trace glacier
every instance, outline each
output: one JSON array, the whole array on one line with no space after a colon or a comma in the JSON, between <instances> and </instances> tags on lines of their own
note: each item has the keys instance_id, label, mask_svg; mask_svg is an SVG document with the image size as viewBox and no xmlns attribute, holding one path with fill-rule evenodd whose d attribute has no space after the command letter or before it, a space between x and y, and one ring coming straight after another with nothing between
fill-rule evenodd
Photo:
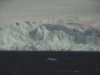
<instances>
[{"instance_id":1,"label":"glacier","mask_svg":"<svg viewBox=\"0 0 100 75\"><path fill-rule=\"evenodd\" d=\"M0 27L0 50L2 51L6 50L23 51L99 51L100 49L100 30L99 21L94 22L91 22L91 18L89 18L86 21L84 20L88 18L81 17L81 19L78 19L80 21L74 21L76 18L73 21L73 18L66 21L63 21L66 19L60 19L57 23L53 23L53 20L52 23L45 21L46 22L42 22L26 21L14 22L8 25L9 24L1 24ZM82 21L83 21L85 22L81 22ZM92 20L94 21L94 19Z\"/></svg>"}]
</instances>

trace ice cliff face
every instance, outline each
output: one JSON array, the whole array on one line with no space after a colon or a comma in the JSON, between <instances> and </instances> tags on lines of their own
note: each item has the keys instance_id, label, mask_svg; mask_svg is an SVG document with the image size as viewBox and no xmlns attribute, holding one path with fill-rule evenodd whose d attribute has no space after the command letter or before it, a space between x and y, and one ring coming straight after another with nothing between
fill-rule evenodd
<instances>
[{"instance_id":1,"label":"ice cliff face","mask_svg":"<svg viewBox=\"0 0 100 75\"><path fill-rule=\"evenodd\" d=\"M96 51L100 50L100 31L97 29L91 26L90 26L86 28L81 28L83 27L77 28L71 28L68 26L71 25L81 26L81 24L75 23L69 23L69 25L68 25L52 24L43 23L31 22L26 21L24 22L18 22L14 23L11 25L0 25L0 50L19 50L23 51L23 50L27 51L25 50L34 51L56 51L54 50L58 51L62 50L63 51Z\"/></svg>"}]
</instances>

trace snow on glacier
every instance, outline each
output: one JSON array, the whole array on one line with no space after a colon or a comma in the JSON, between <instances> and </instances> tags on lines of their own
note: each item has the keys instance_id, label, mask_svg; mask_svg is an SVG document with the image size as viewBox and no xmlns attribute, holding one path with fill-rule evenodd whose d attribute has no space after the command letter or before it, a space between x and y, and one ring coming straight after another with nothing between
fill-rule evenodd
<instances>
[{"instance_id":1,"label":"snow on glacier","mask_svg":"<svg viewBox=\"0 0 100 75\"><path fill-rule=\"evenodd\" d=\"M100 50L100 30L99 21L94 22L92 22L95 21L94 18L93 21L92 21L92 18L83 17L79 18L73 17L71 18L61 17L63 18L58 21L58 20L53 21L55 20L53 18L52 22L50 19L48 23L45 19L43 22L26 21L16 22L15 22L8 25L6 24L0 25L0 50L9 50L30 51L61 51L59 50L66 51L96 51ZM66 18L66 20L64 19Z\"/></svg>"}]
</instances>

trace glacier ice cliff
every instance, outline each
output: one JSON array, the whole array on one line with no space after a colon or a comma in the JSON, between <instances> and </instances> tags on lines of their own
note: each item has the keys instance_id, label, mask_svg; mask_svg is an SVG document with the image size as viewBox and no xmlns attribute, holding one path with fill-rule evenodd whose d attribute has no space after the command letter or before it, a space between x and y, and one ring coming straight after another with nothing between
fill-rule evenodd
<instances>
[{"instance_id":1,"label":"glacier ice cliff","mask_svg":"<svg viewBox=\"0 0 100 75\"><path fill-rule=\"evenodd\" d=\"M74 23L66 23L66 25L60 24L51 24L47 23L33 22L26 21L24 22L16 22L12 24L8 25L0 25L0 50L9 50L26 51L99 51L100 49L100 32L99 28L97 29L91 26L89 26L85 28L82 27L82 24ZM71 25L81 27L79 28L72 28L70 27Z\"/></svg>"}]
</instances>

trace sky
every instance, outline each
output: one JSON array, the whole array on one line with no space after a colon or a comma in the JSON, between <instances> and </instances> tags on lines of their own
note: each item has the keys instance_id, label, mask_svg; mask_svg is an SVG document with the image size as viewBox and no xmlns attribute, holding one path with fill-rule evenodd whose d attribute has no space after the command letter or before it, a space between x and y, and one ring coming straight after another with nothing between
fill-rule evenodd
<instances>
[{"instance_id":1,"label":"sky","mask_svg":"<svg viewBox=\"0 0 100 75\"><path fill-rule=\"evenodd\" d=\"M0 0L0 20L3 20L22 18L38 17L49 16L61 16L59 15L63 16L61 15L80 13L84 13L88 12L91 8L91 3L87 0Z\"/></svg>"}]
</instances>

